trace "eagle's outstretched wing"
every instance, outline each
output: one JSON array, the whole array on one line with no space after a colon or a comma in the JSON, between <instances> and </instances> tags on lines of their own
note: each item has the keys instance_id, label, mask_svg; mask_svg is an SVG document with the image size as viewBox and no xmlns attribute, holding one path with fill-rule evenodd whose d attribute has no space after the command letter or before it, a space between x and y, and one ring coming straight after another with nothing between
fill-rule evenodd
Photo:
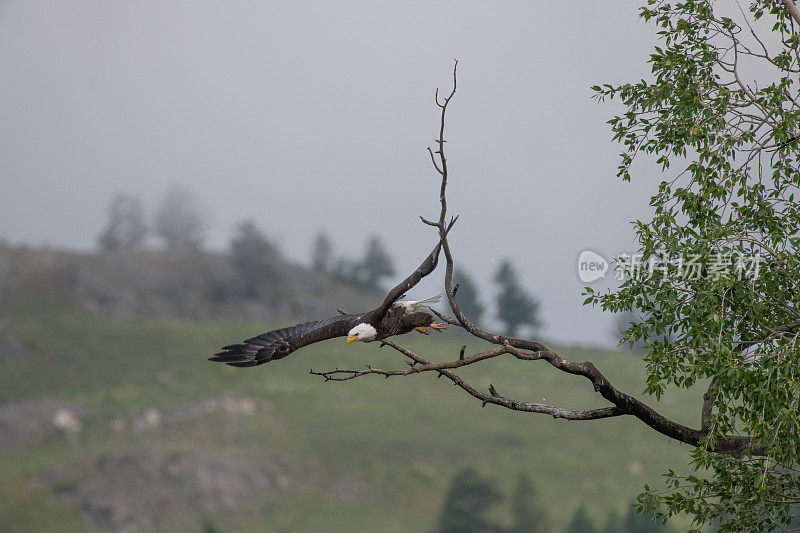
<instances>
[{"instance_id":1,"label":"eagle's outstretched wing","mask_svg":"<svg viewBox=\"0 0 800 533\"><path fill-rule=\"evenodd\" d=\"M285 357L303 346L332 338L346 336L351 329L360 323L379 324L394 303L421 280L435 269L442 244L441 239L434 249L414 272L389 292L381 306L365 314L343 314L320 321L303 323L290 327L274 330L249 339L240 344L236 344L223 347L222 351L208 359L212 361L223 362L232 366L243 367L254 366ZM457 217L447 226L446 233L450 231Z\"/></svg>"},{"instance_id":2,"label":"eagle's outstretched wing","mask_svg":"<svg viewBox=\"0 0 800 533\"><path fill-rule=\"evenodd\" d=\"M222 351L208 359L212 361L223 362L232 366L241 367L256 366L267 362L285 357L303 346L328 339L345 336L353 327L359 323L363 315L349 314L339 315L323 320L304 323L271 331L246 340L242 343L223 347Z\"/></svg>"}]
</instances>

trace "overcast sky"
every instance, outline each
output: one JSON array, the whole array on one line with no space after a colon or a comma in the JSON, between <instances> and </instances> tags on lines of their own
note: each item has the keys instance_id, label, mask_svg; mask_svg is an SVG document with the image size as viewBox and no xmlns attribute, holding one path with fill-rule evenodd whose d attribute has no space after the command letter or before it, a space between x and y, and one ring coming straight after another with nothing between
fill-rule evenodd
<instances>
[{"instance_id":1,"label":"overcast sky","mask_svg":"<svg viewBox=\"0 0 800 533\"><path fill-rule=\"evenodd\" d=\"M589 247L607 255L633 249L632 219L650 216L647 201L659 178L656 167L642 166L633 184L622 184L615 176L619 146L611 142L607 120L619 108L592 101L589 87L595 83L633 81L648 76L647 60L656 32L637 18L637 2L464 2L144 2L4 0L0 6L0 237L12 242L86 250L94 248L114 192L137 193L151 210L172 183L193 188L209 216L208 247L224 250L237 222L252 217L290 258L307 262L312 238L322 228L332 237L338 255L359 255L369 234L382 235L402 273L418 264L435 242L434 230L419 223L417 215L437 216L439 184L425 150L437 133L438 112L432 99L435 87L449 88L453 58L459 58L459 89L450 109L447 135L451 180L448 199L453 213L462 215L451 236L457 263L474 275L487 297L498 261L507 256L515 263L527 288L542 301L545 337L568 343L611 344L611 317L583 307L575 264L578 252ZM439 290L441 276L419 288L420 297Z\"/></svg>"}]
</instances>

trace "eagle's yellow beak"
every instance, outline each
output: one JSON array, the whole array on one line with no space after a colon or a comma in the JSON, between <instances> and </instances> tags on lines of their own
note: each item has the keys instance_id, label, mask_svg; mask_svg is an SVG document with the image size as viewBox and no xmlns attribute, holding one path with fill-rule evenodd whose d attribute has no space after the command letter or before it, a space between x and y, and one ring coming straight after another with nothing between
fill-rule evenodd
<instances>
[{"instance_id":1,"label":"eagle's yellow beak","mask_svg":"<svg viewBox=\"0 0 800 533\"><path fill-rule=\"evenodd\" d=\"M357 340L357 336L353 335L347 337L347 345L348 345Z\"/></svg>"}]
</instances>

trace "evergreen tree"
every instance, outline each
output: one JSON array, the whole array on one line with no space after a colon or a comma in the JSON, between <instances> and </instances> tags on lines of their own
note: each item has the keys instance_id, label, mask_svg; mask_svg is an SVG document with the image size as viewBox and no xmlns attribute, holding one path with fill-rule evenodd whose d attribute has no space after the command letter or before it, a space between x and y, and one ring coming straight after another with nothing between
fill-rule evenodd
<instances>
[{"instance_id":1,"label":"evergreen tree","mask_svg":"<svg viewBox=\"0 0 800 533\"><path fill-rule=\"evenodd\" d=\"M465 468L456 472L452 478L449 492L444 502L436 533L499 533L503 531L502 527L492 521L487 516L488 511L502 500L502 496L492 481L483 477L472 468Z\"/></svg>"},{"instance_id":2,"label":"evergreen tree","mask_svg":"<svg viewBox=\"0 0 800 533\"><path fill-rule=\"evenodd\" d=\"M184 186L174 185L166 193L156 213L155 222L155 231L164 242L168 249L177 250L199 250L202 246L204 235L204 218L197 206L194 194Z\"/></svg>"},{"instance_id":3,"label":"evergreen tree","mask_svg":"<svg viewBox=\"0 0 800 533\"><path fill-rule=\"evenodd\" d=\"M668 528L651 516L643 513L637 513L633 507L630 507L624 521L623 530L626 533L664 533L670 531Z\"/></svg>"},{"instance_id":4,"label":"evergreen tree","mask_svg":"<svg viewBox=\"0 0 800 533\"><path fill-rule=\"evenodd\" d=\"M205 521L203 524L202 532L205 533L218 533L218 530L212 521Z\"/></svg>"},{"instance_id":5,"label":"evergreen tree","mask_svg":"<svg viewBox=\"0 0 800 533\"><path fill-rule=\"evenodd\" d=\"M331 276L341 282L359 286L361 285L360 278L360 265L352 260L345 258L339 258L334 262L330 272Z\"/></svg>"},{"instance_id":6,"label":"evergreen tree","mask_svg":"<svg viewBox=\"0 0 800 533\"><path fill-rule=\"evenodd\" d=\"M525 473L519 475L513 492L511 498L511 509L513 524L509 531L511 533L543 533L549 530L547 516L544 510L538 503L536 497L536 490L533 483Z\"/></svg>"},{"instance_id":7,"label":"evergreen tree","mask_svg":"<svg viewBox=\"0 0 800 533\"><path fill-rule=\"evenodd\" d=\"M366 248L365 255L360 265L359 279L364 286L371 289L378 289L381 278L394 275L394 268L391 259L386 252L378 236L372 236L368 241Z\"/></svg>"},{"instance_id":8,"label":"evergreen tree","mask_svg":"<svg viewBox=\"0 0 800 533\"><path fill-rule=\"evenodd\" d=\"M276 259L279 255L277 249L258 229L254 222L248 220L239 224L230 245L230 251L233 264L237 272L236 292L242 296L255 297L263 294L265 286L270 282L274 282L277 276Z\"/></svg>"},{"instance_id":9,"label":"evergreen tree","mask_svg":"<svg viewBox=\"0 0 800 533\"><path fill-rule=\"evenodd\" d=\"M607 517L606 522L602 530L602 533L626 533L623 523L616 509L612 509L609 513Z\"/></svg>"},{"instance_id":10,"label":"evergreen tree","mask_svg":"<svg viewBox=\"0 0 800 533\"><path fill-rule=\"evenodd\" d=\"M496 298L498 317L505 325L505 331L507 336L514 336L518 330L520 326L527 325L534 327L541 325L538 317L539 303L525 291L519 282L517 275L509 260L503 260L495 275L495 281L498 285L500 290Z\"/></svg>"},{"instance_id":11,"label":"evergreen tree","mask_svg":"<svg viewBox=\"0 0 800 533\"><path fill-rule=\"evenodd\" d=\"M484 306L479 299L477 289L470 276L462 270L455 270L453 277L454 284L458 284L457 300L462 310L469 319L476 324L479 324L485 310Z\"/></svg>"},{"instance_id":12,"label":"evergreen tree","mask_svg":"<svg viewBox=\"0 0 800 533\"><path fill-rule=\"evenodd\" d=\"M668 533L671 529L652 517L641 513L637 513L631 505L627 510L623 519L616 510L612 509L608 515L601 533Z\"/></svg>"},{"instance_id":13,"label":"evergreen tree","mask_svg":"<svg viewBox=\"0 0 800 533\"><path fill-rule=\"evenodd\" d=\"M314 269L321 272L328 272L332 267L332 244L326 233L320 232L316 237L312 246L311 257L311 264Z\"/></svg>"},{"instance_id":14,"label":"evergreen tree","mask_svg":"<svg viewBox=\"0 0 800 533\"><path fill-rule=\"evenodd\" d=\"M585 504L581 504L576 510L571 519L564 533L596 533L597 529L594 523L589 515Z\"/></svg>"},{"instance_id":15,"label":"evergreen tree","mask_svg":"<svg viewBox=\"0 0 800 533\"><path fill-rule=\"evenodd\" d=\"M108 210L108 221L105 229L98 239L99 245L102 250L111 250L134 249L141 247L148 233L144 210L140 199L134 196L125 194L116 194L112 200Z\"/></svg>"}]
</instances>

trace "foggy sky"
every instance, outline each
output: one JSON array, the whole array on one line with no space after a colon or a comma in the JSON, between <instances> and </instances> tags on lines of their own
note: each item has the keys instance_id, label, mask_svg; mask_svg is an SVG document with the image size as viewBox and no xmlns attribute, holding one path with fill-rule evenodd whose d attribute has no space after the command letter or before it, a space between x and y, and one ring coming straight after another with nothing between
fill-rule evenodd
<instances>
[{"instance_id":1,"label":"foggy sky","mask_svg":"<svg viewBox=\"0 0 800 533\"><path fill-rule=\"evenodd\" d=\"M457 264L473 274L488 298L492 273L501 258L512 258L528 288L542 301L545 337L568 343L611 344L611 317L582 306L575 264L578 252L589 247L607 255L633 249L632 219L649 216L648 198L658 182L657 168L642 165L632 184L622 184L615 176L619 146L611 142L607 121L618 107L591 101L589 85L637 80L648 75L646 61L655 38L655 30L637 19L637 2L304 2L49 2L5 0L0 7L0 237L12 242L92 250L115 192L135 193L152 210L170 184L181 183L193 189L209 215L208 247L224 250L237 222L252 217L290 258L307 262L312 238L322 228L332 237L337 255L359 255L369 234L382 235L402 275L417 265L435 242L435 233L416 218L438 216L438 181L425 150L437 134L438 112L432 99L435 88L449 89L453 57L459 59L459 89L449 112L447 128L451 212L462 216L451 236ZM414 291L419 297L440 291L441 270Z\"/></svg>"}]
</instances>

